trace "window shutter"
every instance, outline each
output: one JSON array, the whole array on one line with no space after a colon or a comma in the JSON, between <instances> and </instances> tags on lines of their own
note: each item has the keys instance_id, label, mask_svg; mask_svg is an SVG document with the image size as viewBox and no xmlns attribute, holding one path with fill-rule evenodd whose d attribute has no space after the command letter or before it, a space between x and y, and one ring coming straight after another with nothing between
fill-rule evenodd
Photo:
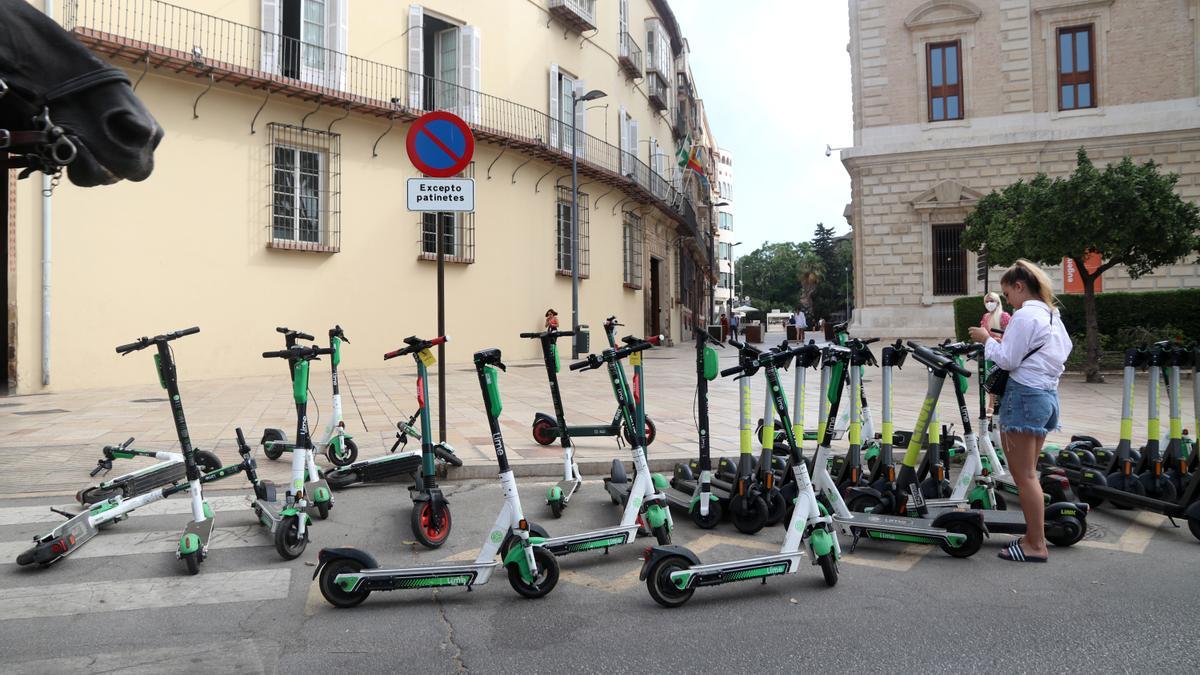
<instances>
[{"instance_id":1,"label":"window shutter","mask_svg":"<svg viewBox=\"0 0 1200 675\"><path fill-rule=\"evenodd\" d=\"M629 175L636 176L637 165L636 158L636 154L638 146L638 124L636 119L630 119L629 124L630 152L630 167Z\"/></svg>"},{"instance_id":2,"label":"window shutter","mask_svg":"<svg viewBox=\"0 0 1200 675\"><path fill-rule=\"evenodd\" d=\"M618 110L618 126L619 166L619 170L622 175L628 175L628 131L626 109L621 105Z\"/></svg>"},{"instance_id":3,"label":"window shutter","mask_svg":"<svg viewBox=\"0 0 1200 675\"><path fill-rule=\"evenodd\" d=\"M578 158L586 158L586 103L575 106L575 124L576 128L575 139L575 147ZM574 84L574 95L576 100L583 96L585 92L585 82L582 80L577 80Z\"/></svg>"},{"instance_id":4,"label":"window shutter","mask_svg":"<svg viewBox=\"0 0 1200 675\"><path fill-rule=\"evenodd\" d=\"M557 64L553 63L550 65L549 78L549 117L548 144L552 147L557 148L559 144L559 112L560 108L559 93L559 74Z\"/></svg>"},{"instance_id":5,"label":"window shutter","mask_svg":"<svg viewBox=\"0 0 1200 675\"><path fill-rule=\"evenodd\" d=\"M326 81L329 85L343 91L346 89L348 38L348 10L349 0L333 0L327 6L326 29L326 47L331 51L327 53L328 61L326 65L328 69Z\"/></svg>"},{"instance_id":6,"label":"window shutter","mask_svg":"<svg viewBox=\"0 0 1200 675\"><path fill-rule=\"evenodd\" d=\"M470 124L479 124L481 116L480 81L481 74L480 57L480 35L479 28L474 26L464 26L459 29L459 85L463 88L460 92L461 117Z\"/></svg>"},{"instance_id":7,"label":"window shutter","mask_svg":"<svg viewBox=\"0 0 1200 675\"><path fill-rule=\"evenodd\" d=\"M424 48L423 41L423 6L413 4L409 8L409 15L407 32L408 46L408 104L410 108L422 109Z\"/></svg>"},{"instance_id":8,"label":"window shutter","mask_svg":"<svg viewBox=\"0 0 1200 675\"><path fill-rule=\"evenodd\" d=\"M263 72L278 74L279 70L278 63L281 13L279 4L280 0L261 0L261 63L260 67Z\"/></svg>"},{"instance_id":9,"label":"window shutter","mask_svg":"<svg viewBox=\"0 0 1200 675\"><path fill-rule=\"evenodd\" d=\"M629 9L628 0L620 0L619 5L619 56L628 56L630 51L627 42L628 25Z\"/></svg>"}]
</instances>

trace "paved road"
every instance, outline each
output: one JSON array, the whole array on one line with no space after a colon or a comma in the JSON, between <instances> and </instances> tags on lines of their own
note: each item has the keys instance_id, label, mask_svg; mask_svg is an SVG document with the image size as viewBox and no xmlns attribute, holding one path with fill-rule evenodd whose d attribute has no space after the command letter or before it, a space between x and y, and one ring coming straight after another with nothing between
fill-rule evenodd
<instances>
[{"instance_id":1,"label":"paved road","mask_svg":"<svg viewBox=\"0 0 1200 675\"><path fill-rule=\"evenodd\" d=\"M43 673L128 669L134 672L555 672L997 672L1191 672L1197 594L1190 575L1200 543L1156 515L1106 511L1092 516L1093 533L1076 548L1053 550L1049 565L1017 565L994 557L1007 537L996 536L972 559L958 561L927 547L868 542L844 559L839 586L827 590L814 567L795 576L700 590L688 606L671 612L654 604L637 578L642 545L563 558L561 583L551 596L534 602L517 597L503 576L476 590L404 591L374 595L355 610L336 610L325 604L310 577L319 546L357 545L393 565L471 559L500 503L495 481L470 481L449 486L455 517L453 534L443 551L427 551L411 543L408 494L398 485L369 486L341 492L329 520L316 523L313 543L301 560L281 561L238 494L213 495L219 525L212 553L199 576L185 577L171 550L187 518L185 502L162 502L105 531L72 557L49 569L20 569L11 562L28 539L57 520L45 507L63 499L6 500L0 504L0 647L4 672ZM562 519L553 522L540 499L547 484L526 479L522 486L529 515L556 534L616 523L617 512L597 481L587 483ZM776 551L783 533L776 527L749 538L726 525L705 533L681 517L675 538L709 561Z\"/></svg>"}]
</instances>

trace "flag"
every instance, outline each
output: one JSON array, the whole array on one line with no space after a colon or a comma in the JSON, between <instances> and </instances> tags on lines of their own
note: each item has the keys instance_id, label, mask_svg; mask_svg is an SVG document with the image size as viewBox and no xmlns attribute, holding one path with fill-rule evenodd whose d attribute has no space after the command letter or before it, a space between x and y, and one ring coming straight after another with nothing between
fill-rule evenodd
<instances>
[{"instance_id":1,"label":"flag","mask_svg":"<svg viewBox=\"0 0 1200 675\"><path fill-rule=\"evenodd\" d=\"M692 148L692 149L686 163L687 169L694 171L703 178L704 176L704 172L703 167L700 162L700 153L702 149L699 145Z\"/></svg>"},{"instance_id":2,"label":"flag","mask_svg":"<svg viewBox=\"0 0 1200 675\"><path fill-rule=\"evenodd\" d=\"M689 164L692 141L690 134L688 134L678 149L676 154L678 166L682 168L686 167Z\"/></svg>"}]
</instances>

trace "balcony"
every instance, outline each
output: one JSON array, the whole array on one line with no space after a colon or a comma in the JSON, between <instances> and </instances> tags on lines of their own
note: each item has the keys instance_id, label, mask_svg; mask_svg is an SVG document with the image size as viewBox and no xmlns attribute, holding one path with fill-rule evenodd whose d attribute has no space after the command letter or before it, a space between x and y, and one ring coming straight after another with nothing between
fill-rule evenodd
<instances>
[{"instance_id":1,"label":"balcony","mask_svg":"<svg viewBox=\"0 0 1200 675\"><path fill-rule=\"evenodd\" d=\"M618 64L621 72L631 79L643 78L642 51L629 33L623 32L618 34L619 45L618 56Z\"/></svg>"},{"instance_id":2,"label":"balcony","mask_svg":"<svg viewBox=\"0 0 1200 675\"><path fill-rule=\"evenodd\" d=\"M578 33L591 30L596 30L595 9L595 0L550 0L549 5L550 14L571 29Z\"/></svg>"},{"instance_id":3,"label":"balcony","mask_svg":"<svg viewBox=\"0 0 1200 675\"><path fill-rule=\"evenodd\" d=\"M648 89L648 97L651 106L654 110L659 112L667 110L669 105L668 98L670 95L670 90L668 84L657 71L652 71L647 75Z\"/></svg>"},{"instance_id":4,"label":"balcony","mask_svg":"<svg viewBox=\"0 0 1200 675\"><path fill-rule=\"evenodd\" d=\"M158 0L64 0L63 26L93 51L129 68L135 81L140 70L153 70L185 80L253 91L266 102L272 96L330 111L335 110L405 123L431 110L450 110L470 123L477 141L498 144L568 170L572 164L569 144L549 142L562 125L543 111L452 83L312 45ZM597 137L580 133L579 170L588 179L621 190L638 201L649 202L683 225L683 197L646 163ZM204 115L206 102L199 99L199 112ZM245 121L248 128L256 122L248 117ZM659 91L665 91L665 84L659 80Z\"/></svg>"}]
</instances>

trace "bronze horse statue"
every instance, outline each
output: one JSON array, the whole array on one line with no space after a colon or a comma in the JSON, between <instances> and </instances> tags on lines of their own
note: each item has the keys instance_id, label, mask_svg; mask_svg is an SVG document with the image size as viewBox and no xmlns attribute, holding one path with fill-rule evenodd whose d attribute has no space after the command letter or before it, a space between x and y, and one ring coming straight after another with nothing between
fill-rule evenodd
<instances>
[{"instance_id":1,"label":"bronze horse statue","mask_svg":"<svg viewBox=\"0 0 1200 675\"><path fill-rule=\"evenodd\" d=\"M164 132L133 92L126 74L101 60L64 29L25 0L0 0L0 168L22 168L21 179L38 170L53 175L65 168L71 182L82 187L110 184L123 179L141 182L153 171L153 154Z\"/></svg>"}]
</instances>

